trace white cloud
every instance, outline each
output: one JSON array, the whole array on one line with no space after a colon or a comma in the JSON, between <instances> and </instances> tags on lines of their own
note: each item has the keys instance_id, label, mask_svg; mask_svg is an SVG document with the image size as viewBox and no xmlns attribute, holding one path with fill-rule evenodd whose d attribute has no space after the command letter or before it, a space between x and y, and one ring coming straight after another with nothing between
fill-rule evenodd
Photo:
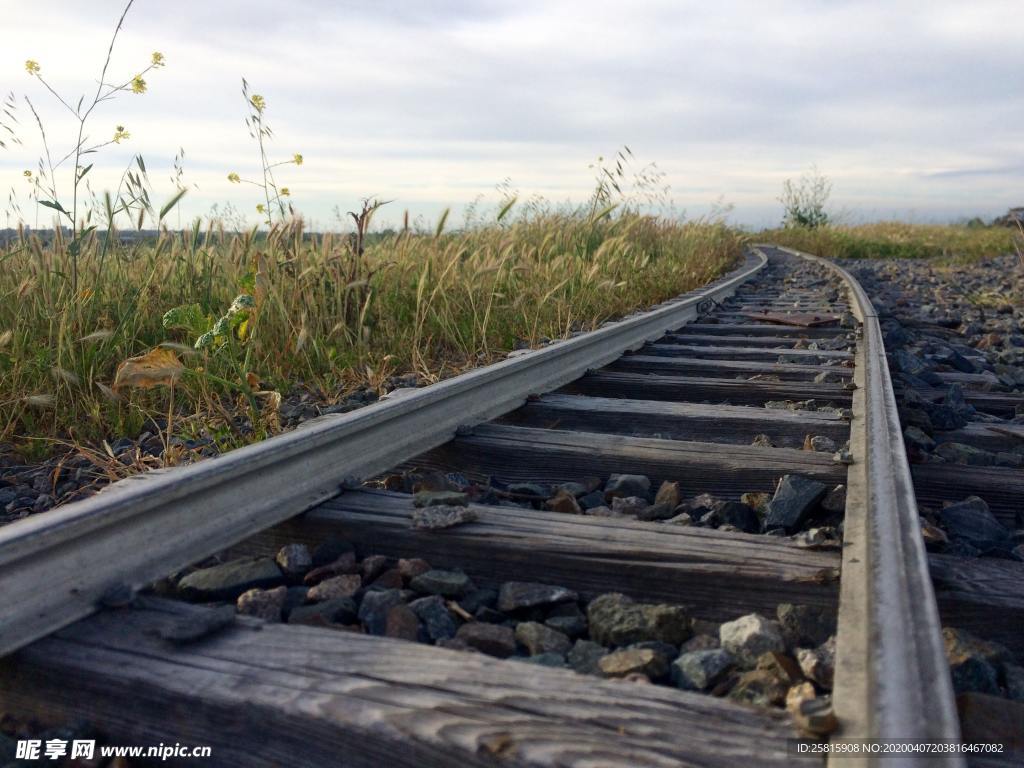
<instances>
[{"instance_id":1,"label":"white cloud","mask_svg":"<svg viewBox=\"0 0 1024 768\"><path fill-rule=\"evenodd\" d=\"M102 159L91 174L94 186L114 186L131 151L145 155L161 194L170 194L170 162L179 146L186 150L186 180L199 186L184 201L185 215L203 213L218 199L251 211L259 196L226 182L228 170L252 176L257 170L255 149L245 131L241 76L268 99L275 158L303 152L306 165L282 170L301 210L326 223L335 204L350 209L362 195L377 194L416 214L464 204L508 177L523 194L541 193L554 200L583 199L593 182L588 163L628 142L642 160L658 160L681 206L698 213L721 197L736 204L736 220L763 224L777 219L780 182L815 164L834 180L834 204L865 217L913 211L920 217L993 214L1022 201L1024 105L1018 100L1024 66L1016 2L721 2L521 2L343 3L314 0L289 3L181 0L172 4L137 0L118 43L113 69L128 76L157 49L167 54L168 67L149 76L150 93L102 105L95 115L96 135L105 137L118 122L129 126L133 140ZM0 91L28 92L44 114L53 141L68 145L68 124L22 68L25 58L38 59L61 93L91 89L121 4L113 1L49 3L44 14L34 5L3 0ZM22 185L21 169L34 166L39 146L28 115L21 109L26 148L0 152L0 189Z\"/></svg>"}]
</instances>

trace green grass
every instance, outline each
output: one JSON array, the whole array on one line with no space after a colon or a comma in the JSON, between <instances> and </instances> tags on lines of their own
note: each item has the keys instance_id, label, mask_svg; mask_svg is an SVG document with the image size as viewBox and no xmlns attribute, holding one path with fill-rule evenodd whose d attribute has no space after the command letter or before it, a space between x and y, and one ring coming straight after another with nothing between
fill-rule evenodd
<instances>
[{"instance_id":1,"label":"green grass","mask_svg":"<svg viewBox=\"0 0 1024 768\"><path fill-rule=\"evenodd\" d=\"M286 394L297 385L331 400L363 384L380 389L388 375L414 372L429 382L499 358L519 342L564 336L702 285L735 265L746 236L715 222L675 223L629 213L596 215L586 210L574 214L534 215L454 234L401 234L368 240L364 254L344 235L303 236L300 225L276 226L268 237L230 234L216 227L164 233L156 243L120 245L95 232L87 236L78 255L78 292L71 290L69 245L61 240L46 246L33 234L0 250L0 442L13 443L24 456L37 459L61 443L96 446L104 439L137 435L149 417L171 414L174 434L212 436L225 449L277 432L276 393ZM185 367L174 387L112 389L119 363L168 342ZM227 317L202 350L194 349L195 341L221 318L240 294L256 307ZM162 318L174 307L186 307L167 328Z\"/></svg>"},{"instance_id":2,"label":"green grass","mask_svg":"<svg viewBox=\"0 0 1024 768\"><path fill-rule=\"evenodd\" d=\"M909 224L898 222L882 222L871 224L821 227L814 229L795 227L780 228L759 233L758 238L833 259L852 258L944 258L957 261L972 261L982 258L1014 252L1016 230L1005 227Z\"/></svg>"}]
</instances>

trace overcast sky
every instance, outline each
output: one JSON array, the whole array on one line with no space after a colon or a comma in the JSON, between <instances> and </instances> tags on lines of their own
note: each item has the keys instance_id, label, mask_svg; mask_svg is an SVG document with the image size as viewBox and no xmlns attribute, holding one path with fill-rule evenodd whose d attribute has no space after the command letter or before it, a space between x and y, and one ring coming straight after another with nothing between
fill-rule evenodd
<instances>
[{"instance_id":1,"label":"overcast sky","mask_svg":"<svg viewBox=\"0 0 1024 768\"><path fill-rule=\"evenodd\" d=\"M100 105L91 119L89 135L105 139L122 123L132 139L100 155L90 176L94 188L114 188L133 151L144 155L160 201L172 195L171 165L179 146L185 153L186 216L207 214L214 203L231 203L255 223L259 191L228 183L229 171L255 178L259 158L243 122L242 76L267 100L267 118L275 132L271 157L305 156L303 167L283 167L278 180L292 189L294 204L319 226L332 226L334 206L347 211L367 194L393 200L381 219L398 222L404 209L430 220L449 204L456 215L479 194L493 203L505 178L524 197L537 193L555 202L584 199L592 186L590 163L628 143L641 164L654 160L665 173L677 207L697 216L719 201L733 205L732 221L753 226L777 222L781 183L815 165L834 182L832 206L854 221L896 215L923 220L995 215L1024 202L1024 21L1020 0L829 2L655 2L434 0L427 2L312 0L137 0L117 44L111 71L126 80L161 50L168 66L147 76L149 92ZM71 101L94 87L122 1L0 1L0 93L15 92L22 145L0 149L0 206L12 185L26 203L23 170L35 167L40 151L37 129L22 97L27 94L41 113L54 154L65 154L75 137L58 104L24 70L24 60L35 59L50 82Z\"/></svg>"}]
</instances>

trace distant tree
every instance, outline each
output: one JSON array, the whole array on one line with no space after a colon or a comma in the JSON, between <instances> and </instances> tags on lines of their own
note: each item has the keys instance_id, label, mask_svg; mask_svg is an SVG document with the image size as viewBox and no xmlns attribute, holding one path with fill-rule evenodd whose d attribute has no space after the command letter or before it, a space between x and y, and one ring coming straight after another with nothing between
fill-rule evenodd
<instances>
[{"instance_id":1,"label":"distant tree","mask_svg":"<svg viewBox=\"0 0 1024 768\"><path fill-rule=\"evenodd\" d=\"M818 171L816 167L812 167L810 171L806 173L795 183L790 178L784 182L782 195L778 200L783 204L784 212L783 225L789 227L799 227L814 229L829 224L829 216L825 209L831 190L831 182Z\"/></svg>"}]
</instances>

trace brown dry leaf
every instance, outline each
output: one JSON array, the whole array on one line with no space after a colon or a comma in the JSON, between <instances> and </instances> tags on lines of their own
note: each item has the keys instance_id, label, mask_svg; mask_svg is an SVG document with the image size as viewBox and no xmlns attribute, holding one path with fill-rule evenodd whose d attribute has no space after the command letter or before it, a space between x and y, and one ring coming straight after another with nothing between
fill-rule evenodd
<instances>
[{"instance_id":1,"label":"brown dry leaf","mask_svg":"<svg viewBox=\"0 0 1024 768\"><path fill-rule=\"evenodd\" d=\"M264 408L269 412L275 414L279 412L282 400L280 392L273 390L262 390L253 392L253 394L264 401Z\"/></svg>"},{"instance_id":2,"label":"brown dry leaf","mask_svg":"<svg viewBox=\"0 0 1024 768\"><path fill-rule=\"evenodd\" d=\"M279 412L282 400L280 392L273 390L262 390L252 393L263 401L263 406L264 414L268 427L274 432L279 432L281 429ZM246 377L254 375L250 373Z\"/></svg>"},{"instance_id":3,"label":"brown dry leaf","mask_svg":"<svg viewBox=\"0 0 1024 768\"><path fill-rule=\"evenodd\" d=\"M147 389L158 385L173 385L183 372L184 368L177 356L172 350L164 348L155 348L146 354L125 360L118 367L113 385L115 390L125 386Z\"/></svg>"}]
</instances>

